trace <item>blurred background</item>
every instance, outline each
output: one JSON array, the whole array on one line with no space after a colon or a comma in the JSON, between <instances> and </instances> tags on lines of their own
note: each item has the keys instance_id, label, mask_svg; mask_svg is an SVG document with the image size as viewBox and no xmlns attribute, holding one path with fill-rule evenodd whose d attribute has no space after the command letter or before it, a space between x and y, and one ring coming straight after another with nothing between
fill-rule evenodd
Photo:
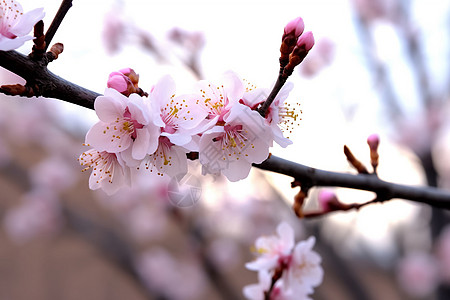
<instances>
[{"instance_id":1,"label":"blurred background","mask_svg":"<svg viewBox=\"0 0 450 300\"><path fill-rule=\"evenodd\" d=\"M242 299L242 286L258 281L256 273L245 270L244 263L254 258L250 250L257 236L272 234L280 221L285 220L295 228L297 242L314 234L317 240L316 249L323 258L324 282L314 293L313 299L450 299L450 217L447 212L399 200L367 206L358 212L337 213L313 220L297 220L290 208L296 191L290 188L290 179L253 169L248 179L232 184L222 177L202 176L197 162L190 163L191 182L201 193L196 202L180 208L161 196L168 182L144 178L113 196L88 189L89 172L83 173L76 159L86 148L82 146L86 132L97 120L94 112L52 99L25 99L0 95L0 299ZM369 167L370 161L366 139L372 132L381 135L379 176L384 180L413 185L431 185L450 190L450 98L450 0L422 0L181 1L75 1L53 40L65 44L64 53L48 67L55 74L99 93L103 93L109 73L129 66L140 74L140 87L148 91L162 75L169 74L175 78L178 93L188 92L198 79L212 80L231 69L258 87L271 87L278 73L279 48L284 26L299 15L304 19L306 31L313 31L316 43L309 55L289 80L295 84L288 101L301 104L302 120L290 136L294 144L285 149L275 147L271 153L299 163L332 171L351 172L342 150L344 143ZM21 0L24 11L44 6L46 12L45 25L49 25L59 6L58 1ZM338 188L336 192L342 202L363 202L371 199L373 194ZM24 83L20 78L0 68L0 84ZM316 210L318 190L313 189L306 205L308 210ZM33 46L28 42L17 51L28 54Z\"/></svg>"}]
</instances>

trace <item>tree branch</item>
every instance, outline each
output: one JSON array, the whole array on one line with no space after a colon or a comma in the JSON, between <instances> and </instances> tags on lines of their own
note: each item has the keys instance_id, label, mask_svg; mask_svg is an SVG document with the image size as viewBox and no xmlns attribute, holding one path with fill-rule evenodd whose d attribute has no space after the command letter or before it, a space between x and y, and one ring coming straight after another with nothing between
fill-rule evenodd
<instances>
[{"instance_id":1,"label":"tree branch","mask_svg":"<svg viewBox=\"0 0 450 300\"><path fill-rule=\"evenodd\" d=\"M450 209L450 192L434 188L426 187L415 187L391 183L381 180L377 176L369 174L360 174L356 175L332 172L313 168L299 164L273 156L260 164L253 164L257 168L290 176L297 180L310 186L327 186L344 187L375 192L379 198L388 200L394 198L400 198L427 204L440 208ZM99 94L74 84L53 74L41 63L32 61L31 59L15 51L0 51L0 66L1 66L22 77L27 81L27 85L32 84L37 84L39 88L39 96L54 98L91 109L93 109L95 99ZM0 93L5 91L0 88Z\"/></svg>"},{"instance_id":2,"label":"tree branch","mask_svg":"<svg viewBox=\"0 0 450 300\"><path fill-rule=\"evenodd\" d=\"M46 44L44 50L47 50L56 32L68 11L72 6L72 0L63 0L52 22L45 35L45 40Z\"/></svg>"},{"instance_id":3,"label":"tree branch","mask_svg":"<svg viewBox=\"0 0 450 300\"><path fill-rule=\"evenodd\" d=\"M27 85L37 85L39 89L39 94L35 94L35 96L41 96L49 98L54 98L85 107L90 109L94 109L94 104L95 98L101 94L99 94L74 84L50 72L42 62L35 62L26 56L14 51L0 51L0 66L18 75L27 81ZM0 88L0 92L6 92Z\"/></svg>"},{"instance_id":4,"label":"tree branch","mask_svg":"<svg viewBox=\"0 0 450 300\"><path fill-rule=\"evenodd\" d=\"M450 193L446 191L429 187L419 187L397 184L384 181L372 174L360 174L356 175L344 173L333 172L317 169L283 159L272 155L272 156L260 164L254 164L253 166L263 170L271 171L289 176L301 182L306 182L311 186L330 186L350 188L374 192L382 198L388 200L395 198L401 198L416 202L424 203L436 207L441 208L450 209Z\"/></svg>"}]
</instances>

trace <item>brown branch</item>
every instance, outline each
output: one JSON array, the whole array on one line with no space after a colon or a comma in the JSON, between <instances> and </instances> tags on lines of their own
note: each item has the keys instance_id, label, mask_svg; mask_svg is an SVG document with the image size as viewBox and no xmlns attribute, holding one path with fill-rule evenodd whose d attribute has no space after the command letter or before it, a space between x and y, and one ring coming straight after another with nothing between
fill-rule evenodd
<instances>
[{"instance_id":1,"label":"brown branch","mask_svg":"<svg viewBox=\"0 0 450 300\"><path fill-rule=\"evenodd\" d=\"M63 0L50 26L45 35L45 49L46 51L49 45L50 45L51 41L68 11L72 6L72 0Z\"/></svg>"},{"instance_id":2,"label":"brown branch","mask_svg":"<svg viewBox=\"0 0 450 300\"><path fill-rule=\"evenodd\" d=\"M281 89L286 82L287 78L281 75L279 75L275 84L271 92L258 111L259 112L261 116L265 117L270 106Z\"/></svg>"},{"instance_id":3,"label":"brown branch","mask_svg":"<svg viewBox=\"0 0 450 300\"><path fill-rule=\"evenodd\" d=\"M333 172L317 169L289 161L272 155L269 159L260 164L253 164L253 166L263 170L271 171L293 177L296 180L301 182L305 181L312 186L327 186L342 187L368 191L376 193L378 197L387 200L395 198L399 198L430 205L439 208L450 209L450 192L435 188L410 186L383 181L373 174L360 174L356 175L350 174Z\"/></svg>"},{"instance_id":4,"label":"brown branch","mask_svg":"<svg viewBox=\"0 0 450 300\"><path fill-rule=\"evenodd\" d=\"M90 109L94 109L94 101L100 94L94 92L69 82L62 78L57 76L48 70L43 62L36 62L29 58L15 51L0 51L0 66L18 75L27 81L27 85L30 86L37 85L39 88L39 93L33 95L50 98L54 98L85 107Z\"/></svg>"}]
</instances>

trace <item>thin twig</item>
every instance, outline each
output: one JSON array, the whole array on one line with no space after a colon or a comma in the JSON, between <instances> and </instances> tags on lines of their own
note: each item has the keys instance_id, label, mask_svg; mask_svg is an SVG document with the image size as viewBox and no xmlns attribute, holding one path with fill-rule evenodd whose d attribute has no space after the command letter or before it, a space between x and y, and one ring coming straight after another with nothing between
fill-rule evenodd
<instances>
[{"instance_id":1,"label":"thin twig","mask_svg":"<svg viewBox=\"0 0 450 300\"><path fill-rule=\"evenodd\" d=\"M46 51L50 44L55 34L64 18L68 11L72 6L72 0L63 0L52 22L45 35L45 40L46 44L45 49Z\"/></svg>"},{"instance_id":2,"label":"thin twig","mask_svg":"<svg viewBox=\"0 0 450 300\"><path fill-rule=\"evenodd\" d=\"M268 97L259 109L258 112L259 112L261 116L265 117L270 106L281 89L286 82L287 78L282 76L283 75L279 75L275 84L271 92Z\"/></svg>"}]
</instances>

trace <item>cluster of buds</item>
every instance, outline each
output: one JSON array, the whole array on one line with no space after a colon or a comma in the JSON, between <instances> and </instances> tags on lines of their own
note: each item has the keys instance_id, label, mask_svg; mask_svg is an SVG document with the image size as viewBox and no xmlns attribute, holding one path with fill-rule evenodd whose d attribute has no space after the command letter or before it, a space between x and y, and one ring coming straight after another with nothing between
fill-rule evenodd
<instances>
[{"instance_id":1,"label":"cluster of buds","mask_svg":"<svg viewBox=\"0 0 450 300\"><path fill-rule=\"evenodd\" d=\"M292 74L294 68L302 62L308 53L312 48L314 44L314 38L312 32L303 33L304 27L304 23L302 18L298 17L287 24L284 29L284 33L282 37L282 43L280 49L281 55L279 60L280 62L280 76L286 78Z\"/></svg>"}]
</instances>

